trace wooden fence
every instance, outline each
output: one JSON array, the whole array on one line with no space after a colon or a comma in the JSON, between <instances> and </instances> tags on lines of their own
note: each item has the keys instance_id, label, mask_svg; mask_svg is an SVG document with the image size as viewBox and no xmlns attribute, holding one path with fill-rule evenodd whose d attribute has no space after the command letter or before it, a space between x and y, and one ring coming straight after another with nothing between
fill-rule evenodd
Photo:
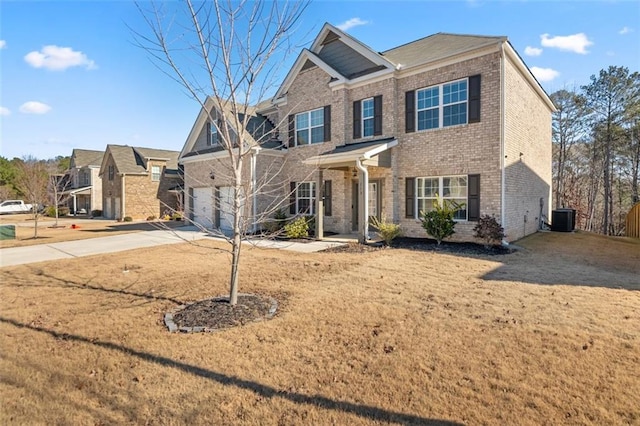
<instances>
[{"instance_id":1,"label":"wooden fence","mask_svg":"<svg viewBox=\"0 0 640 426\"><path fill-rule=\"evenodd\" d=\"M629 237L640 238L640 202L634 205L626 217L626 235Z\"/></svg>"}]
</instances>

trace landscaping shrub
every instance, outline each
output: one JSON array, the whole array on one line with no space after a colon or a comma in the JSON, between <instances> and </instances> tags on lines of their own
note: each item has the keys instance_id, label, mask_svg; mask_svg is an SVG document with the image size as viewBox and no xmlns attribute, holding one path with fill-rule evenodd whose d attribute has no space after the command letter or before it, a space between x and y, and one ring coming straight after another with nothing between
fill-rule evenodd
<instances>
[{"instance_id":1,"label":"landscaping shrub","mask_svg":"<svg viewBox=\"0 0 640 426\"><path fill-rule=\"evenodd\" d=\"M95 209L97 210L91 210L91 216L94 217L101 217L103 213L102 210Z\"/></svg>"},{"instance_id":2,"label":"landscaping shrub","mask_svg":"<svg viewBox=\"0 0 640 426\"><path fill-rule=\"evenodd\" d=\"M156 220L156 216L155 215L151 215L146 218L147 221L151 221Z\"/></svg>"},{"instance_id":3,"label":"landscaping shrub","mask_svg":"<svg viewBox=\"0 0 640 426\"><path fill-rule=\"evenodd\" d=\"M454 215L463 206L451 200L444 200L444 202L440 203L441 199L439 198L433 202L434 210L426 212L420 212L420 219L427 234L435 238L439 246L443 240L451 236L455 233L455 226Z\"/></svg>"},{"instance_id":4,"label":"landscaping shrub","mask_svg":"<svg viewBox=\"0 0 640 426\"><path fill-rule=\"evenodd\" d=\"M127 216L123 218L123 221L126 222L132 222L132 217L128 216Z\"/></svg>"},{"instance_id":5,"label":"landscaping shrub","mask_svg":"<svg viewBox=\"0 0 640 426\"><path fill-rule=\"evenodd\" d=\"M178 213L179 212L174 212L171 217L172 220L177 221L182 221L182 214Z\"/></svg>"},{"instance_id":6,"label":"landscaping shrub","mask_svg":"<svg viewBox=\"0 0 640 426\"><path fill-rule=\"evenodd\" d=\"M285 235L289 238L305 238L309 236L309 223L305 217L300 217L290 222L284 226Z\"/></svg>"},{"instance_id":7,"label":"landscaping shrub","mask_svg":"<svg viewBox=\"0 0 640 426\"><path fill-rule=\"evenodd\" d=\"M375 229L379 237L384 241L385 245L389 246L391 244L392 240L401 235L401 230L400 225L391 222L387 222L385 216L380 220L375 217L372 217L370 222L371 226Z\"/></svg>"},{"instance_id":8,"label":"landscaping shrub","mask_svg":"<svg viewBox=\"0 0 640 426\"><path fill-rule=\"evenodd\" d=\"M486 248L500 244L505 237L504 229L497 221L494 216L483 215L473 229L475 238L484 240Z\"/></svg>"},{"instance_id":9,"label":"landscaping shrub","mask_svg":"<svg viewBox=\"0 0 640 426\"><path fill-rule=\"evenodd\" d=\"M49 217L55 217L56 215L56 208L53 206L49 206L44 209L44 213L43 214ZM61 206L63 207L58 207L58 217L61 217L66 216L70 213L70 209L65 206Z\"/></svg>"}]
</instances>

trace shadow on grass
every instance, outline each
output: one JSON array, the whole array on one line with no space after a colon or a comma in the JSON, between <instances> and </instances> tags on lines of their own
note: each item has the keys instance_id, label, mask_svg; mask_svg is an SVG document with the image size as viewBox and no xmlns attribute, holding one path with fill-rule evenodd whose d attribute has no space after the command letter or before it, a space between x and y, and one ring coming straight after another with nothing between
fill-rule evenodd
<instances>
[{"instance_id":1,"label":"shadow on grass","mask_svg":"<svg viewBox=\"0 0 640 426\"><path fill-rule=\"evenodd\" d=\"M58 283L59 284L35 284L31 283L27 284L20 284L19 281L23 280L23 277L17 276L13 277L15 280L4 279L4 285L16 287L49 287L70 288L74 288L108 293L112 293L136 297L148 300L167 301L171 302L177 305L183 305L185 302L179 300L174 298L146 293L141 293L129 291L125 288L120 289L116 288L110 288L92 285L88 282L76 282L66 279L62 279L49 274L45 273L40 269L35 268L31 268L34 274L48 278ZM10 272L6 275L12 275Z\"/></svg>"},{"instance_id":2,"label":"shadow on grass","mask_svg":"<svg viewBox=\"0 0 640 426\"><path fill-rule=\"evenodd\" d=\"M192 375L214 381L220 384L250 391L265 398L282 398L298 404L310 405L320 408L353 414L365 419L377 421L392 422L403 424L413 424L437 426L455 426L461 423L426 418L415 415L387 410L372 406L357 404L346 401L336 400L319 395L310 395L278 389L259 383L213 371L197 366L181 362L165 357L140 351L121 345L110 342L106 342L77 335L59 332L23 323L9 318L0 317L0 322L22 328L49 335L56 339L78 342L125 354L149 362L163 366L177 369Z\"/></svg>"}]
</instances>

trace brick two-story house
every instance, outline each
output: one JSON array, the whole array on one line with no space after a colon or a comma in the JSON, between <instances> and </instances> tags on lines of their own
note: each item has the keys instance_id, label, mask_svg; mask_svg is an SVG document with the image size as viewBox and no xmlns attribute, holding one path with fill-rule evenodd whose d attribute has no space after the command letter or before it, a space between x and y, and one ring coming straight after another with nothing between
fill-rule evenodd
<instances>
[{"instance_id":1,"label":"brick two-story house","mask_svg":"<svg viewBox=\"0 0 640 426\"><path fill-rule=\"evenodd\" d=\"M100 170L100 175L102 179L103 211L103 216L108 219L122 219L127 216L133 219L145 219L151 216L158 217L164 214L182 210L182 174L177 165L178 151L173 151L117 145L109 144L106 148Z\"/></svg>"},{"instance_id":2,"label":"brick two-story house","mask_svg":"<svg viewBox=\"0 0 640 426\"><path fill-rule=\"evenodd\" d=\"M99 173L104 153L103 151L77 149L73 149L70 161L69 169L66 173L69 183L65 189L65 195L68 195L67 201L70 211L74 214L90 214L102 210L102 182Z\"/></svg>"},{"instance_id":3,"label":"brick two-story house","mask_svg":"<svg viewBox=\"0 0 640 426\"><path fill-rule=\"evenodd\" d=\"M281 186L279 197L290 214L315 215L320 238L323 230L341 233L356 232L362 242L366 237L371 215L401 224L406 236L426 237L419 220L419 212L432 208L434 200L454 200L464 207L456 213L456 240L472 240L474 223L484 214L494 215L505 229L509 242L536 231L544 215L548 216L551 184L551 115L554 105L506 38L439 33L384 52L375 51L331 25L326 23L309 49L304 48L273 98L255 108L255 118L271 125L270 149L256 149L247 180L263 179L277 169ZM203 110L194 126L181 153L190 208L196 220L219 227L221 217L230 214L218 200L228 191L229 182L207 179L219 170L223 154L207 150L213 125ZM273 191L247 199L247 219L264 206L273 204ZM278 134L282 143L272 144Z\"/></svg>"}]
</instances>

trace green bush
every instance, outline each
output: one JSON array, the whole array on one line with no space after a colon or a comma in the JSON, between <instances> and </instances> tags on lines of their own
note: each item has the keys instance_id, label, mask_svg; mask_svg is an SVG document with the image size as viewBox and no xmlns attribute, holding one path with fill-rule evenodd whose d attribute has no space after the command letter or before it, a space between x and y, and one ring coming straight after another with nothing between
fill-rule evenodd
<instances>
[{"instance_id":1,"label":"green bush","mask_svg":"<svg viewBox=\"0 0 640 426\"><path fill-rule=\"evenodd\" d=\"M97 210L91 210L91 216L94 217L101 217L103 213L102 210L95 209Z\"/></svg>"},{"instance_id":2,"label":"green bush","mask_svg":"<svg viewBox=\"0 0 640 426\"><path fill-rule=\"evenodd\" d=\"M177 221L181 221L182 219L182 214L178 213L179 212L174 212L171 217L172 220Z\"/></svg>"},{"instance_id":3,"label":"green bush","mask_svg":"<svg viewBox=\"0 0 640 426\"><path fill-rule=\"evenodd\" d=\"M475 226L474 229L474 235L476 238L484 240L484 244L486 248L493 245L499 245L505 237L504 229L497 221L494 216L483 215Z\"/></svg>"},{"instance_id":4,"label":"green bush","mask_svg":"<svg viewBox=\"0 0 640 426\"><path fill-rule=\"evenodd\" d=\"M371 226L375 229L378 235L385 243L388 247L391 244L392 240L401 235L401 230L400 225L391 222L387 222L384 217L380 220L375 217L372 217L370 222Z\"/></svg>"},{"instance_id":5,"label":"green bush","mask_svg":"<svg viewBox=\"0 0 640 426\"><path fill-rule=\"evenodd\" d=\"M440 204L441 198L439 198L433 201L434 210L426 212L420 212L420 219L427 234L435 238L439 246L443 240L451 236L455 233L455 225L454 214L464 206L451 200L445 200Z\"/></svg>"},{"instance_id":6,"label":"green bush","mask_svg":"<svg viewBox=\"0 0 640 426\"><path fill-rule=\"evenodd\" d=\"M123 219L124 222L132 222L132 217L129 216L125 216Z\"/></svg>"},{"instance_id":7,"label":"green bush","mask_svg":"<svg viewBox=\"0 0 640 426\"><path fill-rule=\"evenodd\" d=\"M289 238L305 238L309 236L309 225L307 219L304 217L300 217L290 222L284 226L285 235Z\"/></svg>"},{"instance_id":8,"label":"green bush","mask_svg":"<svg viewBox=\"0 0 640 426\"><path fill-rule=\"evenodd\" d=\"M148 221L152 221L157 219L155 215L151 215L147 217L146 220Z\"/></svg>"},{"instance_id":9,"label":"green bush","mask_svg":"<svg viewBox=\"0 0 640 426\"><path fill-rule=\"evenodd\" d=\"M56 208L53 206L49 206L47 207L46 207L43 214L46 216L51 217L55 217L56 215ZM70 209L69 208L65 206L60 206L62 207L58 207L58 217L61 217L66 216L70 213Z\"/></svg>"}]
</instances>

